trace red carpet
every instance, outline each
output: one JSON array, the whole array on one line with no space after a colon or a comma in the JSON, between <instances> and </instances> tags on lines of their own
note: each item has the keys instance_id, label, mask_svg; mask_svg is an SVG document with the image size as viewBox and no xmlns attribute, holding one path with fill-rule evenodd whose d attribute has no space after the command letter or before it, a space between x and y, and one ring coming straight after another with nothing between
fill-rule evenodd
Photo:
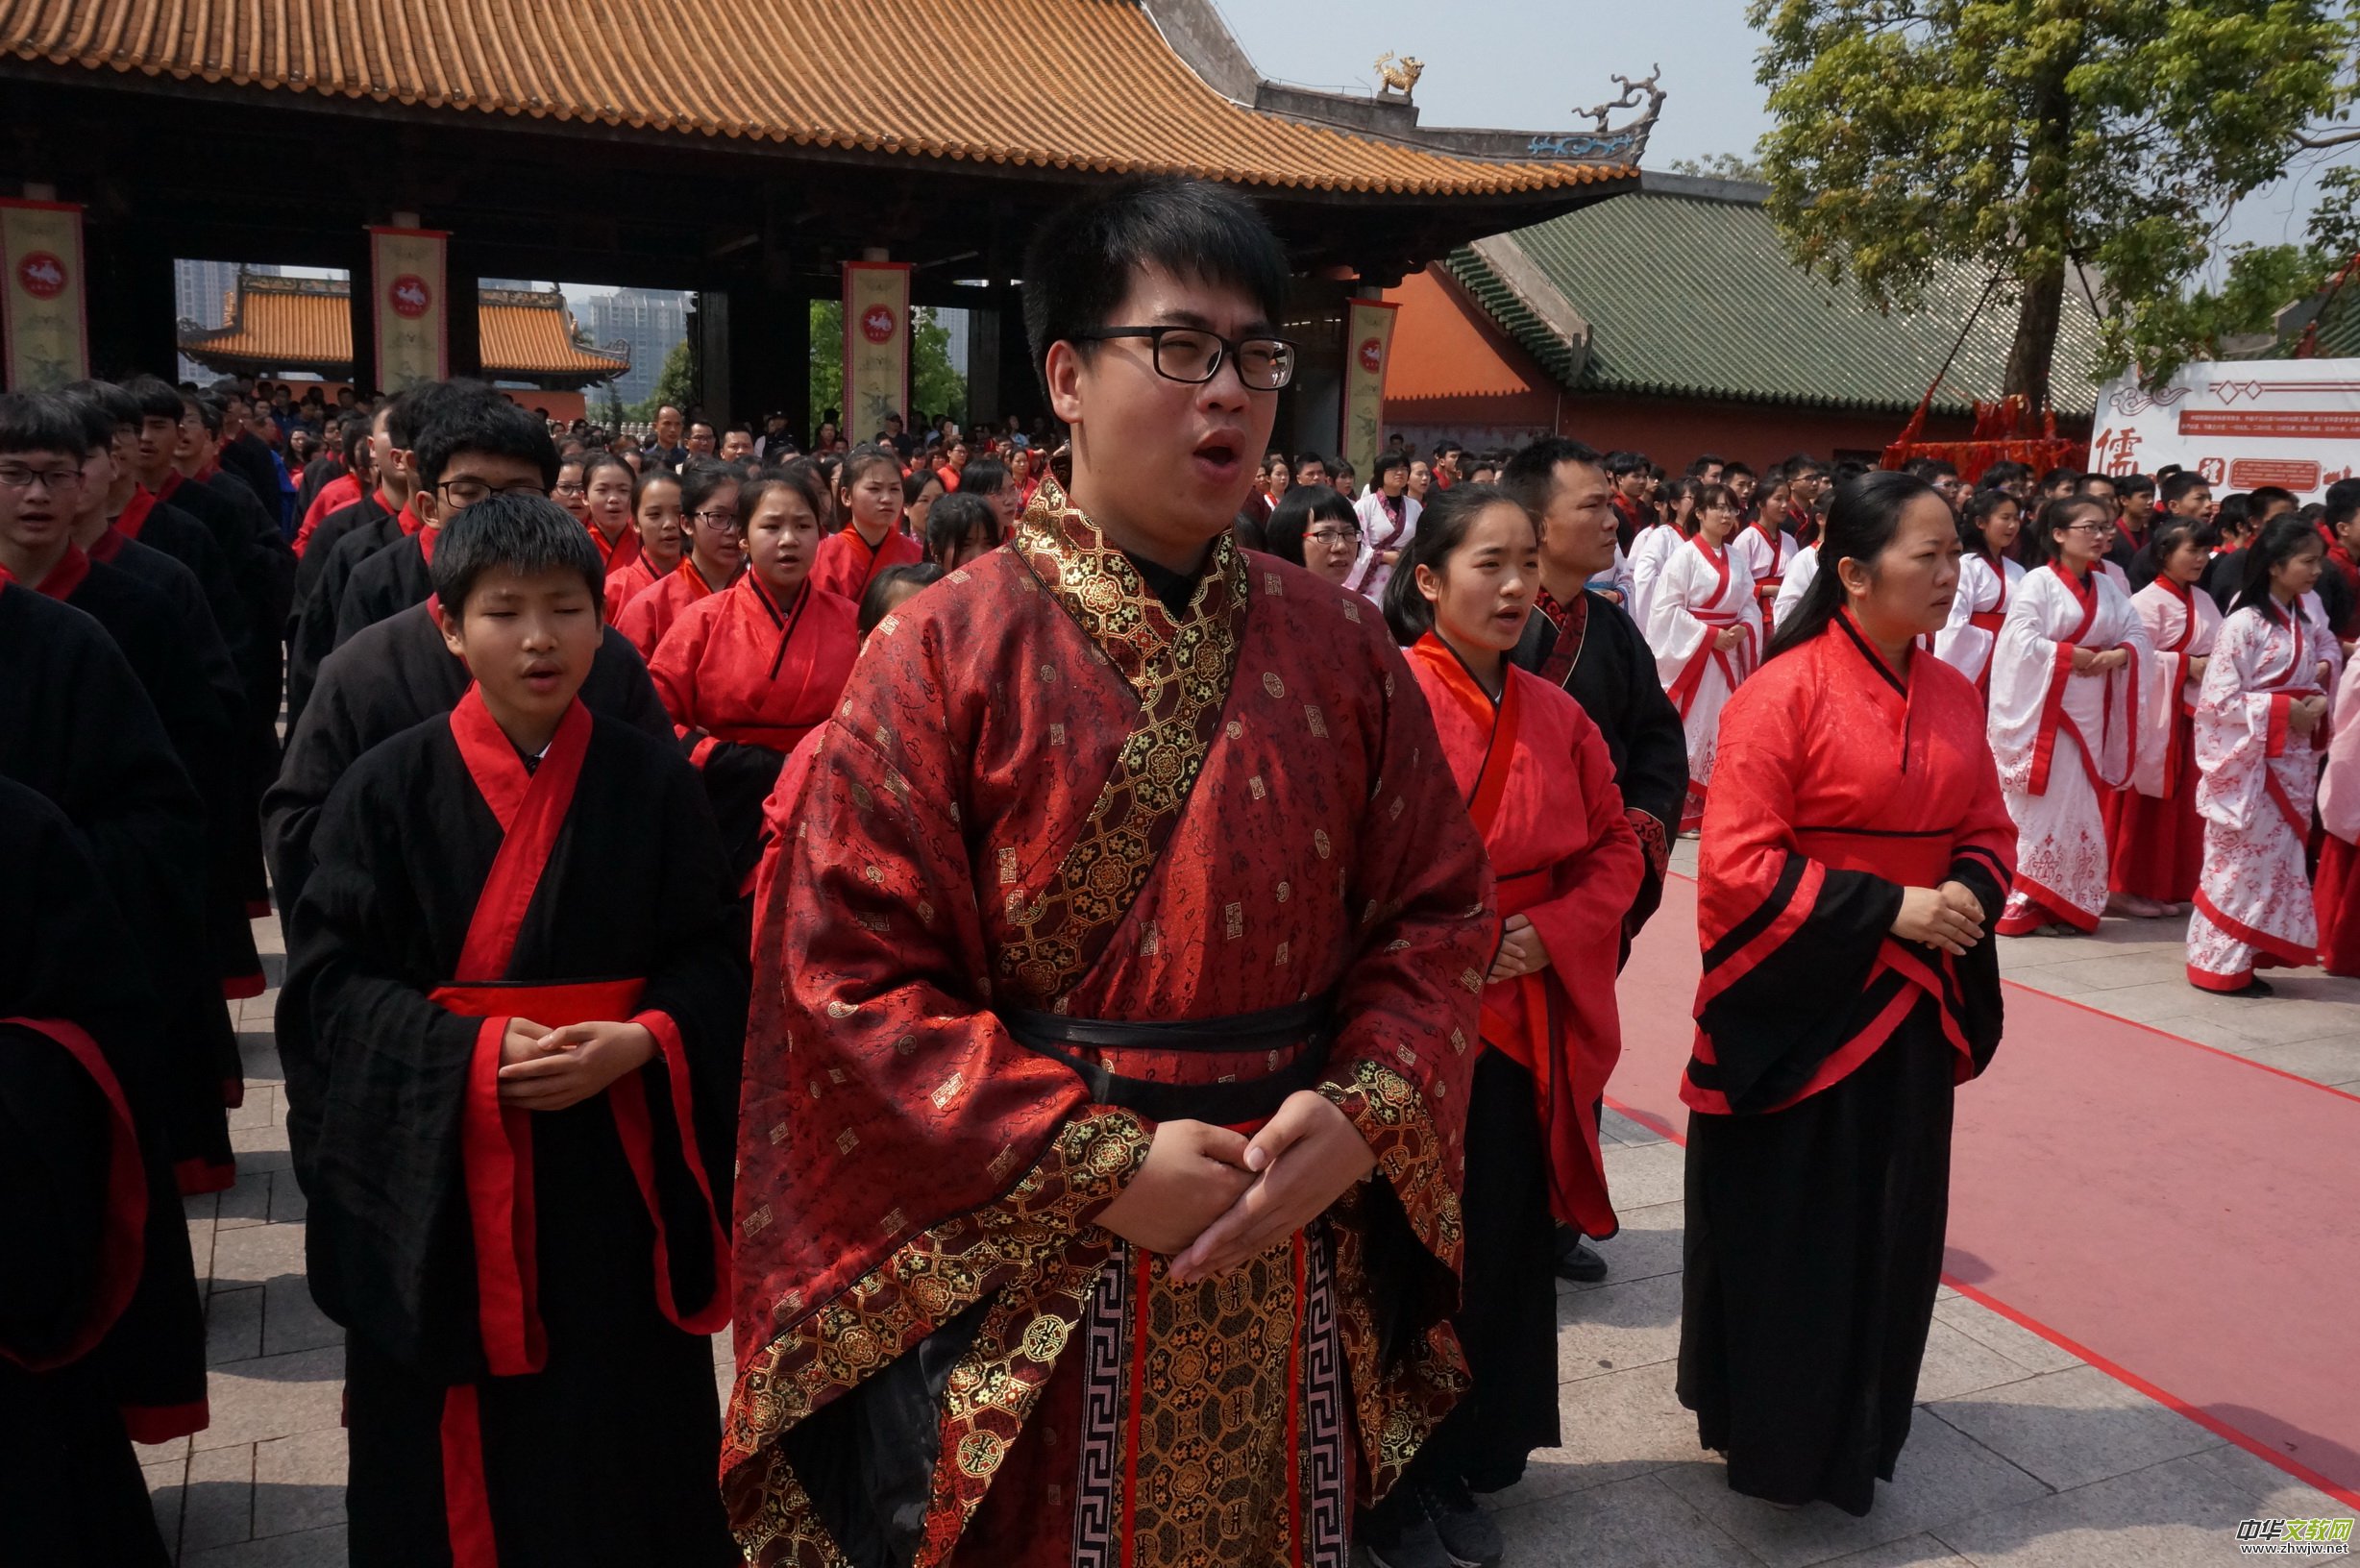
<instances>
[{"instance_id":1,"label":"red carpet","mask_svg":"<svg viewBox=\"0 0 2360 1568\"><path fill-rule=\"evenodd\" d=\"M1988 1072L1959 1092L1947 1268L1949 1284L2351 1507L2360 1503L2360 1098L2014 984L2006 986L2008 1031ZM1625 1046L1609 1102L1676 1137L1686 1125L1677 1088L1693 1038L1692 1002L1699 970L1692 881L1674 876L1620 983Z\"/></svg>"}]
</instances>

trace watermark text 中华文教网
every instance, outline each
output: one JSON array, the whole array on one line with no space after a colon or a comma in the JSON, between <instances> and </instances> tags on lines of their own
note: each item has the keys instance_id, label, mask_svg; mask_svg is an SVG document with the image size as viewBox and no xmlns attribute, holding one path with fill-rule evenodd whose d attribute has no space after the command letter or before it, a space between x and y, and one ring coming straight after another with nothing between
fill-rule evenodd
<instances>
[{"instance_id":1,"label":"watermark text \u4e2d\u534e\u6587\u6559\u7f51","mask_svg":"<svg viewBox=\"0 0 2360 1568\"><path fill-rule=\"evenodd\" d=\"M2254 1518L2242 1521L2236 1531L2242 1556L2342 1556L2348 1553L2354 1526L2352 1517L2335 1518Z\"/></svg>"}]
</instances>

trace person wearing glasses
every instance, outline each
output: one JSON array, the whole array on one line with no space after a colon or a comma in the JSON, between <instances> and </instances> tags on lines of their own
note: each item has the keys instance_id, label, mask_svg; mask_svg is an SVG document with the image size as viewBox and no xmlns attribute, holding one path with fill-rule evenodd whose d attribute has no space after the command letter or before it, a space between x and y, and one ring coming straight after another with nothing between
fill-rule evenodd
<instances>
[{"instance_id":1,"label":"person wearing glasses","mask_svg":"<svg viewBox=\"0 0 2360 1568\"><path fill-rule=\"evenodd\" d=\"M1348 585L1376 602L1383 603L1385 587L1401 553L1414 534L1422 508L1421 502L1408 493L1410 462L1406 454L1396 452L1381 453L1374 461L1372 485L1356 504L1366 547Z\"/></svg>"},{"instance_id":2,"label":"person wearing glasses","mask_svg":"<svg viewBox=\"0 0 2360 1568\"><path fill-rule=\"evenodd\" d=\"M1688 751L1688 784L1678 830L1689 834L1700 828L1714 770L1720 716L1726 702L1759 661L1764 641L1764 606L1756 594L1747 558L1731 545L1739 526L1735 499L1725 484L1691 479L1696 532L1671 550L1646 595L1644 629L1664 690L1682 717Z\"/></svg>"},{"instance_id":3,"label":"person wearing glasses","mask_svg":"<svg viewBox=\"0 0 2360 1568\"><path fill-rule=\"evenodd\" d=\"M651 657L675 621L689 606L732 585L746 563L746 539L740 505L741 484L737 469L717 459L691 459L678 474L678 505L687 523L688 549L672 568L649 586L637 592L615 617L615 626L645 659ZM643 481L668 471L656 469L642 477Z\"/></svg>"},{"instance_id":4,"label":"person wearing glasses","mask_svg":"<svg viewBox=\"0 0 2360 1568\"><path fill-rule=\"evenodd\" d=\"M1304 568L1321 579L1345 589L1361 555L1363 537L1358 511L1340 493L1325 485L1289 487L1281 492L1263 529L1267 552Z\"/></svg>"},{"instance_id":5,"label":"person wearing glasses","mask_svg":"<svg viewBox=\"0 0 2360 1568\"><path fill-rule=\"evenodd\" d=\"M2118 574L2103 569L2115 524L2111 506L2089 497L2072 496L2043 503L2030 533L2033 563L2009 601L1991 660L1988 729L2008 811L2019 828L2017 878L1996 928L2001 936L2069 935L2096 930L2108 903L2109 857L2101 791L2126 788L2135 772L2157 769L2171 732L2148 630Z\"/></svg>"},{"instance_id":6,"label":"person wearing glasses","mask_svg":"<svg viewBox=\"0 0 2360 1568\"><path fill-rule=\"evenodd\" d=\"M1289 265L1266 223L1237 193L1206 184L1153 179L1097 191L1040 226L1021 269L1033 365L1071 448L1037 491L1010 545L956 571L878 623L819 742L757 928L740 1142L737 1360L723 1492L750 1560L906 1554L1217 1563L1344 1559L1349 1501L1379 1500L1463 1384L1448 1316L1457 1297L1464 1110L1494 930L1488 868L1409 670L1373 606L1230 538L1297 356L1282 335Z\"/></svg>"}]
</instances>

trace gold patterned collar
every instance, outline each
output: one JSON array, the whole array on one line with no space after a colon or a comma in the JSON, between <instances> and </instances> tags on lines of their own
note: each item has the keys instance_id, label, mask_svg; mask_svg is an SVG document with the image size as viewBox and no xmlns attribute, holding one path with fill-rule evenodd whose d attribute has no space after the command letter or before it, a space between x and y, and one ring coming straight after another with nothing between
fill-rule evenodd
<instances>
[{"instance_id":1,"label":"gold patterned collar","mask_svg":"<svg viewBox=\"0 0 2360 1568\"><path fill-rule=\"evenodd\" d=\"M1057 477L1045 477L1017 527L1011 547L1141 697L1175 673L1171 666L1194 667L1198 650L1211 644L1225 669L1242 633L1249 598L1245 561L1227 531L1217 538L1189 605L1177 617L1146 584L1129 558L1067 497Z\"/></svg>"}]
</instances>

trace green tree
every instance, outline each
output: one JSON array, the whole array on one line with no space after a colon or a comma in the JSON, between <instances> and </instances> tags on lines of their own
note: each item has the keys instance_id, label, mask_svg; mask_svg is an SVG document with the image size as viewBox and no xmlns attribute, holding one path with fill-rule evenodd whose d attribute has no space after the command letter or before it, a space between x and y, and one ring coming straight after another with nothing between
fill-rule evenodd
<instances>
[{"instance_id":1,"label":"green tree","mask_svg":"<svg viewBox=\"0 0 2360 1568\"><path fill-rule=\"evenodd\" d=\"M661 406L668 404L686 409L695 402L691 347L684 337L672 348L659 370L655 384L649 397L630 405L627 416L634 422L650 422Z\"/></svg>"},{"instance_id":2,"label":"green tree","mask_svg":"<svg viewBox=\"0 0 2360 1568\"><path fill-rule=\"evenodd\" d=\"M843 310L841 299L814 300L810 306L810 409L815 429L827 410L843 408Z\"/></svg>"},{"instance_id":3,"label":"green tree","mask_svg":"<svg viewBox=\"0 0 2360 1568\"><path fill-rule=\"evenodd\" d=\"M2016 313L2004 391L2048 402L2065 287L2090 287L2104 332L2102 374L2134 362L2155 381L2194 352L2188 285L2209 257L2219 217L2232 201L2278 178L2307 126L2341 115L2351 103L2356 0L1754 0L1748 18L1768 39L1758 61L1776 126L1761 143L1773 214L1798 260L1835 281L1848 276L1878 308L1915 306L1941 270L1964 263L1996 279L1994 303Z\"/></svg>"},{"instance_id":4,"label":"green tree","mask_svg":"<svg viewBox=\"0 0 2360 1568\"><path fill-rule=\"evenodd\" d=\"M953 368L948 355L949 331L936 318L930 306L912 310L912 408L902 410L906 422L918 409L936 416L946 412L963 421L967 412L967 380ZM826 409L843 407L843 315L841 300L818 300L810 307L811 362L810 394L815 426ZM873 431L848 432L862 440Z\"/></svg>"},{"instance_id":5,"label":"green tree","mask_svg":"<svg viewBox=\"0 0 2360 1568\"><path fill-rule=\"evenodd\" d=\"M1760 183L1768 178L1759 158L1731 153L1716 153L1702 159L1684 159L1672 160L1668 172L1684 176Z\"/></svg>"}]
</instances>

